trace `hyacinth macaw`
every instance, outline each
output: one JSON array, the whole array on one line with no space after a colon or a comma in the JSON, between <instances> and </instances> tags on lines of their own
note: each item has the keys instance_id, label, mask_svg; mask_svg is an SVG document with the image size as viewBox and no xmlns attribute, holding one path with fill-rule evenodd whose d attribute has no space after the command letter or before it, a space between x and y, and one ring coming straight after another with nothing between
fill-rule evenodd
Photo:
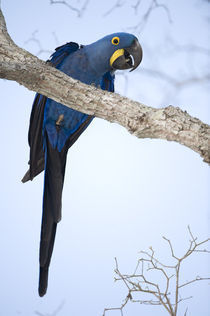
<instances>
[{"instance_id":1,"label":"hyacinth macaw","mask_svg":"<svg viewBox=\"0 0 210 316\"><path fill-rule=\"evenodd\" d=\"M65 170L66 160L68 150L88 126L94 117L69 108L42 95L36 94L31 113L28 140L29 138L30 154L29 169L21 181L25 182L31 180L42 171L45 170L44 179L43 208L40 247L40 264L39 287L39 295L42 296L46 294L48 281L48 272L53 249L57 225L61 218L61 201ZM114 74L115 70L136 69L142 60L142 50L137 38L131 34L121 32L109 35L89 45L84 46L71 42L57 48L50 58L47 62L68 75L86 84L91 84L114 93Z\"/></svg>"}]
</instances>

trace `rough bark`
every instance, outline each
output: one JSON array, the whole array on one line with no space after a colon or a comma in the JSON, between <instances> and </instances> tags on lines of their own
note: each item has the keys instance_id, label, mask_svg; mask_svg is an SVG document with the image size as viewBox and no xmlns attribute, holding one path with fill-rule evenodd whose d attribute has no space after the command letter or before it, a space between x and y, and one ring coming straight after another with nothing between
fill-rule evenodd
<instances>
[{"instance_id":1,"label":"rough bark","mask_svg":"<svg viewBox=\"0 0 210 316\"><path fill-rule=\"evenodd\" d=\"M69 107L88 114L94 115L109 121L118 123L123 126L132 134L140 138L155 138L164 139L177 142L190 148L199 154L203 158L205 162L210 163L210 126L191 116L186 112L177 107L170 106L163 108L156 109L138 102L135 102L119 95L110 93L82 83L73 79L34 56L25 50L17 46L8 35L4 18L0 9L0 78L2 78L15 81L29 89L35 91L53 99Z\"/></svg>"}]
</instances>

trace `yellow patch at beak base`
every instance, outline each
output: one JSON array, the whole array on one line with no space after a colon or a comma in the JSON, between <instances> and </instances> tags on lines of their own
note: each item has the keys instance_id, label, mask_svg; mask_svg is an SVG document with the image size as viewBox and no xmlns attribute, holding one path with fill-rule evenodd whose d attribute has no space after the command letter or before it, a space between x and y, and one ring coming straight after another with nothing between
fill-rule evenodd
<instances>
[{"instance_id":1,"label":"yellow patch at beak base","mask_svg":"<svg viewBox=\"0 0 210 316\"><path fill-rule=\"evenodd\" d=\"M113 53L113 54L110 59L110 64L112 67L112 65L117 58L123 55L124 55L124 49L119 49L117 50Z\"/></svg>"}]
</instances>

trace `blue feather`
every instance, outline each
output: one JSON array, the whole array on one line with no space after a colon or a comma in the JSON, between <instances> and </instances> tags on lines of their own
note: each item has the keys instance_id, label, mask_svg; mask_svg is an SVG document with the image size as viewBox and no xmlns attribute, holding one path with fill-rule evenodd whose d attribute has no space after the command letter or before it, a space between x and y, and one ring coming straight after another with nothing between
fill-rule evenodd
<instances>
[{"instance_id":1,"label":"blue feather","mask_svg":"<svg viewBox=\"0 0 210 316\"><path fill-rule=\"evenodd\" d=\"M60 67L62 62L67 56L76 51L79 49L79 45L77 43L73 42L69 42L65 44L56 48L55 52L51 55L49 60L48 61L58 68Z\"/></svg>"},{"instance_id":2,"label":"blue feather","mask_svg":"<svg viewBox=\"0 0 210 316\"><path fill-rule=\"evenodd\" d=\"M43 209L40 248L40 261L39 296L45 295L47 289L48 277L48 272L54 244L57 224L61 219L61 202L67 154L68 150L92 121L94 117L78 111L71 109L40 94L36 94L31 113L29 132L30 158L30 168L22 180L24 182L31 180L45 168L45 175L43 199ZM86 84L92 84L104 90L114 92L114 83L115 77L110 63L110 59L113 53L118 49L129 47L135 38L132 34L120 33L114 33L90 45L84 46L80 46L76 43L70 42L58 47L47 62L68 75ZM117 47L112 42L113 37L119 37L120 41Z\"/></svg>"}]
</instances>

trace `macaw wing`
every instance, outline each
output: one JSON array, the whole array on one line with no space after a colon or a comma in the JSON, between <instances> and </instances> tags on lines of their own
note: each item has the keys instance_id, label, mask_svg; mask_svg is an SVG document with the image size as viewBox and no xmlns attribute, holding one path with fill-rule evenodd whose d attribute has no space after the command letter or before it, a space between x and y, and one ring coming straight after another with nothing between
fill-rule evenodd
<instances>
[{"instance_id":1,"label":"macaw wing","mask_svg":"<svg viewBox=\"0 0 210 316\"><path fill-rule=\"evenodd\" d=\"M42 166L44 162L43 141L42 129L44 114L44 110L47 98L47 97L44 96L39 94L36 94L33 104L30 119L29 131L28 136L28 140L30 148L30 157L29 161L30 167L28 171L25 175L22 180L22 182L26 182L30 179L31 181L36 175L42 171Z\"/></svg>"},{"instance_id":2,"label":"macaw wing","mask_svg":"<svg viewBox=\"0 0 210 316\"><path fill-rule=\"evenodd\" d=\"M73 42L69 42L65 44L56 48L54 53L50 56L50 58L47 62L51 64L55 67L58 68L67 56L68 56L72 53L78 50L79 49L79 45L77 43Z\"/></svg>"},{"instance_id":3,"label":"macaw wing","mask_svg":"<svg viewBox=\"0 0 210 316\"><path fill-rule=\"evenodd\" d=\"M30 149L30 162L29 160L30 167L24 176L22 180L23 183L33 179L33 178L44 170L45 161L45 157L43 149L43 131L42 131L44 116L44 110L47 99L44 95L36 94L32 108L28 138ZM54 67L59 67L64 59L79 48L78 44L71 42L57 48L55 52L51 55L51 59L49 61ZM89 116L87 118L79 127L69 138L66 143L67 148L70 148L90 123L93 117ZM114 82L115 76L110 72L106 72L102 78L100 84L101 89L109 91L114 93Z\"/></svg>"},{"instance_id":4,"label":"macaw wing","mask_svg":"<svg viewBox=\"0 0 210 316\"><path fill-rule=\"evenodd\" d=\"M22 182L27 182L25 181L31 180L42 171L43 172L45 159L43 149L43 131L42 131L44 115L44 110L47 99L47 97L40 94L36 94L33 104L32 109L30 120L30 124L28 136L28 140L30 148L30 162L29 160L30 167L25 175L22 180ZM67 56L79 49L79 44L72 42L70 42L57 48L50 58L47 62L53 66L58 68Z\"/></svg>"}]
</instances>

